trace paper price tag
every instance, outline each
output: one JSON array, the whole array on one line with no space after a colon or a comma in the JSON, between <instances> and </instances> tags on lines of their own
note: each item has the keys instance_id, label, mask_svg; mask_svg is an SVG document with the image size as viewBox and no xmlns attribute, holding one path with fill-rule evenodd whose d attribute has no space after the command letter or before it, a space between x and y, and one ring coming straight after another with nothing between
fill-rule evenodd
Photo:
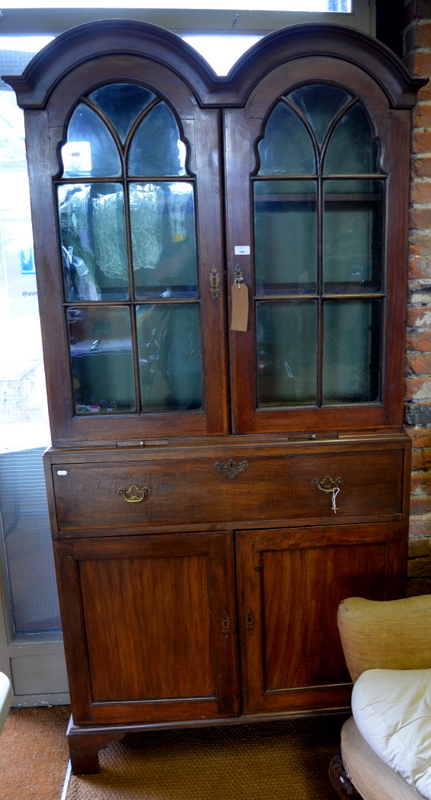
<instances>
[{"instance_id":1,"label":"paper price tag","mask_svg":"<svg viewBox=\"0 0 431 800\"><path fill-rule=\"evenodd\" d=\"M231 288L231 308L232 312L231 321L231 330L236 331L247 331L248 325L249 301L248 292L248 288L244 282L235 282Z\"/></svg>"}]
</instances>

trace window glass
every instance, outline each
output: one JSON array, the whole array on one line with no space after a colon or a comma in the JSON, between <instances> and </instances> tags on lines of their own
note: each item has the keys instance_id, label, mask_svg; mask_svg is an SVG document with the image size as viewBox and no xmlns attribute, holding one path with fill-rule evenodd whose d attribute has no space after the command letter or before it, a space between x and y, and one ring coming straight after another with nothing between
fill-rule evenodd
<instances>
[{"instance_id":1,"label":"window glass","mask_svg":"<svg viewBox=\"0 0 431 800\"><path fill-rule=\"evenodd\" d=\"M332 86L315 84L301 87L287 96L300 110L305 116L314 132L319 143L321 145L328 130L329 126L340 111L352 98L348 93Z\"/></svg>"},{"instance_id":2,"label":"window glass","mask_svg":"<svg viewBox=\"0 0 431 800\"><path fill-rule=\"evenodd\" d=\"M126 299L129 295L127 257L126 247L123 188L121 184L113 183L78 184L70 183L58 186L58 199L66 301L72 301Z\"/></svg>"},{"instance_id":3,"label":"window glass","mask_svg":"<svg viewBox=\"0 0 431 800\"><path fill-rule=\"evenodd\" d=\"M130 313L127 307L94 306L90 307L80 306L67 308L75 408L76 414L94 414L119 412L124 413L136 410Z\"/></svg>"},{"instance_id":4,"label":"window glass","mask_svg":"<svg viewBox=\"0 0 431 800\"><path fill-rule=\"evenodd\" d=\"M315 157L310 137L303 123L296 113L284 102L280 102L273 110L266 125L264 138L259 144L260 167L258 175L297 174L308 174L316 172Z\"/></svg>"},{"instance_id":5,"label":"window glass","mask_svg":"<svg viewBox=\"0 0 431 800\"><path fill-rule=\"evenodd\" d=\"M255 237L256 293L261 294L293 293L307 294L316 292L317 268L317 225L316 202L316 181L263 181L255 182L255 201L254 205Z\"/></svg>"},{"instance_id":6,"label":"window glass","mask_svg":"<svg viewBox=\"0 0 431 800\"><path fill-rule=\"evenodd\" d=\"M112 123L123 143L140 112L144 110L147 106L156 97L153 93L143 87L133 84L111 84L98 89L89 95L89 99L93 101L104 113Z\"/></svg>"},{"instance_id":7,"label":"window glass","mask_svg":"<svg viewBox=\"0 0 431 800\"><path fill-rule=\"evenodd\" d=\"M346 113L339 121L331 137L324 163L324 173L329 174L372 174L378 172L377 158L378 154L377 144L373 137L370 122L362 106L358 103L351 108Z\"/></svg>"},{"instance_id":8,"label":"window glass","mask_svg":"<svg viewBox=\"0 0 431 800\"><path fill-rule=\"evenodd\" d=\"M121 164L118 151L112 136L105 124L93 110L84 104L80 104L75 110L69 123L67 141L62 148L62 157L64 169L63 177L116 177L121 175Z\"/></svg>"},{"instance_id":9,"label":"window glass","mask_svg":"<svg viewBox=\"0 0 431 800\"><path fill-rule=\"evenodd\" d=\"M130 149L128 169L131 176L178 176L185 175L185 146L180 137L177 123L172 112L164 102L160 102L145 117L139 126L133 138Z\"/></svg>"},{"instance_id":10,"label":"window glass","mask_svg":"<svg viewBox=\"0 0 431 800\"><path fill-rule=\"evenodd\" d=\"M202 407L202 379L199 322L199 310L197 304L163 304L149 305L138 305L136 312L136 320L139 354L139 367L142 411L196 410Z\"/></svg>"},{"instance_id":11,"label":"window glass","mask_svg":"<svg viewBox=\"0 0 431 800\"><path fill-rule=\"evenodd\" d=\"M135 296L177 296L184 297L197 295L197 267L195 233L194 196L192 184L184 182L160 182L158 183L132 183L129 190L130 196L131 228L135 285Z\"/></svg>"}]
</instances>

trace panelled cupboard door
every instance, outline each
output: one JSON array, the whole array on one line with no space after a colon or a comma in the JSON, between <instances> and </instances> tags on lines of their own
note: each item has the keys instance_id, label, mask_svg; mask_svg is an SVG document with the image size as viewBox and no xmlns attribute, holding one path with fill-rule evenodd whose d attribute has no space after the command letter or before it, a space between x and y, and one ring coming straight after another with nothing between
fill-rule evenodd
<instances>
[{"instance_id":1,"label":"panelled cupboard door","mask_svg":"<svg viewBox=\"0 0 431 800\"><path fill-rule=\"evenodd\" d=\"M398 523L241 532L236 534L236 544L239 590L239 623L241 647L243 694L243 713L248 714L326 708L350 703L350 681L342 651L336 622L338 605L345 598L358 595L377 600L390 599L399 595L402 575L398 574L394 552L405 549L404 539L405 525Z\"/></svg>"},{"instance_id":2,"label":"panelled cupboard door","mask_svg":"<svg viewBox=\"0 0 431 800\"><path fill-rule=\"evenodd\" d=\"M229 533L142 536L54 543L62 599L64 634L75 724L88 723L148 723L233 716L239 713L232 539Z\"/></svg>"},{"instance_id":3,"label":"panelled cupboard door","mask_svg":"<svg viewBox=\"0 0 431 800\"><path fill-rule=\"evenodd\" d=\"M109 25L66 34L67 43L50 48L50 55L39 57L39 69L46 69L45 97L37 85L37 100L43 108L26 113L26 135L29 153L38 153L30 162L36 255L53 443L58 444L227 433L228 425L226 342L221 213L219 109L201 108L194 90L189 50L178 37L151 28L147 41L141 37L141 27L118 22L114 46Z\"/></svg>"},{"instance_id":4,"label":"panelled cupboard door","mask_svg":"<svg viewBox=\"0 0 431 800\"><path fill-rule=\"evenodd\" d=\"M409 111L394 107L379 78L375 79L361 66L310 49L302 54L286 52L284 63L273 66L254 86L243 109L228 109L224 111L227 241L232 320L247 291L249 308L248 323L233 324L231 365L234 431L238 433L361 429L402 425L401 375L404 357L402 328L405 313L407 205L400 207L399 199L408 196ZM331 52L331 34L326 46Z\"/></svg>"}]
</instances>

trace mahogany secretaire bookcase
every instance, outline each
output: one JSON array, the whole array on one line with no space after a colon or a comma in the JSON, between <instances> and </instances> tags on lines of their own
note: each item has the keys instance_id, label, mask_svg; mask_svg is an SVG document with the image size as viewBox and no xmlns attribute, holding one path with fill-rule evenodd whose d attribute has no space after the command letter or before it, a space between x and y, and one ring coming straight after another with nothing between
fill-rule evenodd
<instances>
[{"instance_id":1,"label":"mahogany secretaire bookcase","mask_svg":"<svg viewBox=\"0 0 431 800\"><path fill-rule=\"evenodd\" d=\"M128 731L163 726L220 724L346 707L351 689L336 630L336 606L348 594L390 599L404 593L409 495L409 441L402 429L411 109L422 80L412 79L392 52L371 38L346 27L306 25L274 32L248 51L227 78L218 78L194 50L168 31L144 23L111 20L78 27L60 36L34 58L21 77L7 78L25 111L37 271L53 446L44 456L72 706L69 739L74 772L97 771L97 750Z\"/></svg>"}]
</instances>

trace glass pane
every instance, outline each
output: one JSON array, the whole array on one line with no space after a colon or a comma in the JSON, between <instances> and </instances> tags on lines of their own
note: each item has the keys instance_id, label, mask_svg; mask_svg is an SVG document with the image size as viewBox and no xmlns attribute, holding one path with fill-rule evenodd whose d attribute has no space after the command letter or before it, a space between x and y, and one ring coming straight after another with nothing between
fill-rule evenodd
<instances>
[{"instance_id":1,"label":"glass pane","mask_svg":"<svg viewBox=\"0 0 431 800\"><path fill-rule=\"evenodd\" d=\"M25 636L37 633L41 646L46 639L45 635L61 631L42 455L51 442L48 418L33 249L24 131L24 113L17 105L15 93L3 86L0 95L0 146L2 154L0 169L0 340L3 345L0 350L0 531L1 567L4 571L5 613L10 620L11 631L25 643ZM4 73L21 72L32 55L22 52L10 51L3 66Z\"/></svg>"},{"instance_id":2,"label":"glass pane","mask_svg":"<svg viewBox=\"0 0 431 800\"><path fill-rule=\"evenodd\" d=\"M197 295L197 267L195 233L194 195L192 184L183 182L165 183L130 184L130 209L133 261L136 297L158 297L162 296L188 297Z\"/></svg>"},{"instance_id":3,"label":"glass pane","mask_svg":"<svg viewBox=\"0 0 431 800\"><path fill-rule=\"evenodd\" d=\"M92 307L67 308L75 405L76 414L117 413L136 411L131 336L131 325L129 309L125 307Z\"/></svg>"},{"instance_id":4,"label":"glass pane","mask_svg":"<svg viewBox=\"0 0 431 800\"><path fill-rule=\"evenodd\" d=\"M378 172L377 157L378 153L377 144L373 139L373 135L368 117L359 103L351 108L341 119L337 125L331 137L324 163L324 173L329 174L372 174Z\"/></svg>"},{"instance_id":5,"label":"glass pane","mask_svg":"<svg viewBox=\"0 0 431 800\"><path fill-rule=\"evenodd\" d=\"M2 452L0 456L0 524L7 563L9 597L11 606L14 635L60 631L60 619L55 578L51 536L42 458L45 447Z\"/></svg>"},{"instance_id":6,"label":"glass pane","mask_svg":"<svg viewBox=\"0 0 431 800\"><path fill-rule=\"evenodd\" d=\"M297 405L314 405L316 400L317 348L317 302L308 300L277 303L257 302L257 357L258 407Z\"/></svg>"},{"instance_id":7,"label":"glass pane","mask_svg":"<svg viewBox=\"0 0 431 800\"><path fill-rule=\"evenodd\" d=\"M165 103L161 102L147 114L139 126L131 142L129 158L129 174L136 176L181 176L186 174L185 167L185 161L186 151L184 143L180 140L178 125L172 112Z\"/></svg>"},{"instance_id":8,"label":"glass pane","mask_svg":"<svg viewBox=\"0 0 431 800\"><path fill-rule=\"evenodd\" d=\"M190 410L202 408L202 377L199 320L199 310L197 305L193 304L176 305L172 304L159 304L155 305L139 305L136 314L142 411Z\"/></svg>"},{"instance_id":9,"label":"glass pane","mask_svg":"<svg viewBox=\"0 0 431 800\"><path fill-rule=\"evenodd\" d=\"M261 181L255 183L255 244L256 290L258 294L271 294L282 293L308 294L316 292L317 236L316 205L316 183L312 181Z\"/></svg>"},{"instance_id":10,"label":"glass pane","mask_svg":"<svg viewBox=\"0 0 431 800\"><path fill-rule=\"evenodd\" d=\"M113 138L105 124L94 111L84 104L80 104L72 115L68 129L67 142L63 145L61 152L64 170L63 177L116 177L121 175L121 164L119 154Z\"/></svg>"},{"instance_id":11,"label":"glass pane","mask_svg":"<svg viewBox=\"0 0 431 800\"><path fill-rule=\"evenodd\" d=\"M341 110L352 98L352 96L337 88L330 86L319 84L300 87L293 92L288 96L304 114L313 129L319 144L322 144L325 135L331 122Z\"/></svg>"},{"instance_id":12,"label":"glass pane","mask_svg":"<svg viewBox=\"0 0 431 800\"><path fill-rule=\"evenodd\" d=\"M132 84L113 84L99 88L88 96L105 114L111 122L116 130L123 144L131 127L139 114L155 97L153 93L142 87Z\"/></svg>"},{"instance_id":13,"label":"glass pane","mask_svg":"<svg viewBox=\"0 0 431 800\"><path fill-rule=\"evenodd\" d=\"M129 296L127 259L125 235L124 206L123 190L120 184L67 184L58 187L58 197L66 301L125 299Z\"/></svg>"},{"instance_id":14,"label":"glass pane","mask_svg":"<svg viewBox=\"0 0 431 800\"><path fill-rule=\"evenodd\" d=\"M260 167L258 175L295 174L310 174L316 172L314 152L310 137L303 123L294 111L282 101L273 110L266 125L264 138L259 144Z\"/></svg>"},{"instance_id":15,"label":"glass pane","mask_svg":"<svg viewBox=\"0 0 431 800\"><path fill-rule=\"evenodd\" d=\"M323 228L324 236L324 293L343 293L376 292L381 291L382 273L383 192L383 182L357 181L358 192L349 191L350 181L329 181L325 183Z\"/></svg>"},{"instance_id":16,"label":"glass pane","mask_svg":"<svg viewBox=\"0 0 431 800\"><path fill-rule=\"evenodd\" d=\"M328 404L355 403L378 401L379 397L380 363L381 300L332 300L324 303L323 391L323 403Z\"/></svg>"}]
</instances>

